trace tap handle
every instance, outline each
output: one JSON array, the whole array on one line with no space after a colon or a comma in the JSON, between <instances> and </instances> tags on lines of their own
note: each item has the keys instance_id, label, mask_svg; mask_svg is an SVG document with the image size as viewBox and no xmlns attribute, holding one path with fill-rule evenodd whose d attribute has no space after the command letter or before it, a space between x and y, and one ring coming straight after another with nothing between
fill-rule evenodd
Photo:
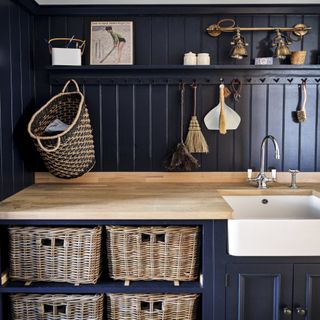
<instances>
[{"instance_id":1,"label":"tap handle","mask_svg":"<svg viewBox=\"0 0 320 320\"><path fill-rule=\"evenodd\" d=\"M295 174L300 173L300 171L298 170L293 169L289 169L288 172L293 175L297 175Z\"/></svg>"},{"instance_id":2,"label":"tap handle","mask_svg":"<svg viewBox=\"0 0 320 320\"><path fill-rule=\"evenodd\" d=\"M277 170L276 169L272 169L271 172L272 176L272 180L275 181L276 181L277 177Z\"/></svg>"},{"instance_id":3,"label":"tap handle","mask_svg":"<svg viewBox=\"0 0 320 320\"><path fill-rule=\"evenodd\" d=\"M247 172L247 176L248 180L252 179L252 169L248 169Z\"/></svg>"},{"instance_id":4,"label":"tap handle","mask_svg":"<svg viewBox=\"0 0 320 320\"><path fill-rule=\"evenodd\" d=\"M293 189L297 189L298 187L296 181L296 177L297 173L301 172L298 170L289 169L288 171L291 175L291 181L290 188Z\"/></svg>"}]
</instances>

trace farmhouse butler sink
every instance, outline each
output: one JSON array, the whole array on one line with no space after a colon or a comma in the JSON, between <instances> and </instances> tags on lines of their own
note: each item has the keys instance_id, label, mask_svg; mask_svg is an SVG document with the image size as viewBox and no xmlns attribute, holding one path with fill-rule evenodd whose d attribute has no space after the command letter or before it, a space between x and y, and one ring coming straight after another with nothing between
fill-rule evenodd
<instances>
[{"instance_id":1,"label":"farmhouse butler sink","mask_svg":"<svg viewBox=\"0 0 320 320\"><path fill-rule=\"evenodd\" d=\"M228 220L228 251L230 255L239 256L320 256L320 198L313 195L267 195L263 196L223 196L224 200L233 208L233 219Z\"/></svg>"}]
</instances>

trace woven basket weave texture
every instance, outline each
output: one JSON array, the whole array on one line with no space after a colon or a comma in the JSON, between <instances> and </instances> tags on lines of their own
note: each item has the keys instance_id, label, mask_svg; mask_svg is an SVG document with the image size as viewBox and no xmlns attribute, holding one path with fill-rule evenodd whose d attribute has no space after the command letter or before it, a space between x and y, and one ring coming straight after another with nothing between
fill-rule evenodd
<instances>
[{"instance_id":1,"label":"woven basket weave texture","mask_svg":"<svg viewBox=\"0 0 320 320\"><path fill-rule=\"evenodd\" d=\"M101 239L102 227L88 228L53 228L31 227L9 227L10 249L10 278L15 280L65 282L76 284L95 284L100 276L101 270Z\"/></svg>"},{"instance_id":2,"label":"woven basket weave texture","mask_svg":"<svg viewBox=\"0 0 320 320\"><path fill-rule=\"evenodd\" d=\"M107 245L109 272L109 276L114 279L121 280L156 280L179 281L192 281L198 279L199 255L199 227L135 227L107 226Z\"/></svg>"},{"instance_id":3,"label":"woven basket weave texture","mask_svg":"<svg viewBox=\"0 0 320 320\"><path fill-rule=\"evenodd\" d=\"M103 294L95 295L40 295L32 294L28 295L24 294L11 295L12 316L12 320L103 320L104 297Z\"/></svg>"},{"instance_id":4,"label":"woven basket weave texture","mask_svg":"<svg viewBox=\"0 0 320 320\"><path fill-rule=\"evenodd\" d=\"M28 128L29 134L34 140L35 145L43 160L49 172L60 178L76 178L91 170L95 163L95 155L92 129L87 107L84 101L84 97L79 88L76 82L72 80L78 91L70 92L66 92L71 80L66 84L62 92L54 97L38 111L34 115L30 121ZM56 119L58 119L69 126L67 130L59 134L49 137L45 133L46 127Z\"/></svg>"},{"instance_id":5,"label":"woven basket weave texture","mask_svg":"<svg viewBox=\"0 0 320 320\"><path fill-rule=\"evenodd\" d=\"M195 320L197 311L197 302L198 294L180 294L176 295L170 294L162 295L164 294L108 294L108 319L111 320Z\"/></svg>"}]
</instances>

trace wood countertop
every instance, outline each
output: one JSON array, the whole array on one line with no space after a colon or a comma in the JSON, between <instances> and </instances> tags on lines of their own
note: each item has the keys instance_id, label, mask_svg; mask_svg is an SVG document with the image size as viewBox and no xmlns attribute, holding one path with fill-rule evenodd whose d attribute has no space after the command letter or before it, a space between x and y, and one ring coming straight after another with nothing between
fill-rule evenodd
<instances>
[{"instance_id":1,"label":"wood countertop","mask_svg":"<svg viewBox=\"0 0 320 320\"><path fill-rule=\"evenodd\" d=\"M49 219L64 220L143 220L199 220L228 219L232 218L232 208L223 200L222 195L232 195L248 194L253 195L268 194L313 194L320 195L320 184L302 184L298 190L291 190L288 186L275 183L267 190L261 191L246 183L231 183L227 184L221 183L159 183L145 182L135 183L131 182L127 183L88 184L36 184L21 191L0 203L0 220L45 220Z\"/></svg>"}]
</instances>

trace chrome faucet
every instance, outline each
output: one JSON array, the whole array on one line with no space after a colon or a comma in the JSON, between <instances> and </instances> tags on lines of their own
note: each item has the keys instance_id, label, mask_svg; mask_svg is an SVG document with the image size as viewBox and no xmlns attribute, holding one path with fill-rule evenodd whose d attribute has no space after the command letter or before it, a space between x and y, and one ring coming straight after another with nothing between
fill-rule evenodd
<instances>
[{"instance_id":1,"label":"chrome faucet","mask_svg":"<svg viewBox=\"0 0 320 320\"><path fill-rule=\"evenodd\" d=\"M275 182L276 180L276 171L274 168L272 171L272 178L268 178L265 172L265 150L266 144L269 138L273 142L275 153L275 159L280 159L280 153L278 144L275 138L271 135L267 135L262 141L261 145L260 154L260 171L256 178L251 178L252 171L250 168L248 171L248 180L251 181L257 182L257 185L259 189L264 189L268 188L267 183L270 182Z\"/></svg>"}]
</instances>

